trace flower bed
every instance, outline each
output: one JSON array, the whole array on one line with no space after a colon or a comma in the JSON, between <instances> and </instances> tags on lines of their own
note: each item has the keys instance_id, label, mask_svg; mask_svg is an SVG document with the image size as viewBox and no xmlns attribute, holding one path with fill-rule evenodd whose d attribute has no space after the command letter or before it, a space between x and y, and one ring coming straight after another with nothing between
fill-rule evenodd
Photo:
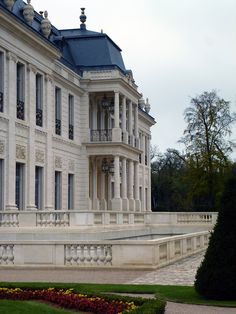
<instances>
[{"instance_id":1,"label":"flower bed","mask_svg":"<svg viewBox=\"0 0 236 314\"><path fill-rule=\"evenodd\" d=\"M71 289L57 289L51 288L40 290L14 288L0 288L0 299L21 300L40 300L52 303L64 308L89 312L101 314L113 314L130 313L138 307L132 302L127 302L119 300L107 300L102 297L94 297L76 293Z\"/></svg>"}]
</instances>

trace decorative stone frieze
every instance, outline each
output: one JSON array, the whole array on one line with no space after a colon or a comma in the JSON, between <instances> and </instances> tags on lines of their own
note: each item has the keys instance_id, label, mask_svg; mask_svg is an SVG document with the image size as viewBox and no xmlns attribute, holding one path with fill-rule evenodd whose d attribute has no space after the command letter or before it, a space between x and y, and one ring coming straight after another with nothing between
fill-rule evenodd
<instances>
[{"instance_id":1,"label":"decorative stone frieze","mask_svg":"<svg viewBox=\"0 0 236 314\"><path fill-rule=\"evenodd\" d=\"M3 141L0 141L0 155L4 155L5 150L5 146Z\"/></svg>"},{"instance_id":2,"label":"decorative stone frieze","mask_svg":"<svg viewBox=\"0 0 236 314\"><path fill-rule=\"evenodd\" d=\"M43 151L39 150L36 150L35 155L35 161L38 163L44 163L45 159L45 155Z\"/></svg>"},{"instance_id":3,"label":"decorative stone frieze","mask_svg":"<svg viewBox=\"0 0 236 314\"><path fill-rule=\"evenodd\" d=\"M23 14L25 21L29 24L31 24L34 18L34 9L32 5L31 4L31 0L27 0L27 4L24 6L23 10Z\"/></svg>"},{"instance_id":4,"label":"decorative stone frieze","mask_svg":"<svg viewBox=\"0 0 236 314\"><path fill-rule=\"evenodd\" d=\"M74 172L75 167L74 162L73 160L69 160L68 165L68 169L70 172Z\"/></svg>"},{"instance_id":5,"label":"decorative stone frieze","mask_svg":"<svg viewBox=\"0 0 236 314\"><path fill-rule=\"evenodd\" d=\"M18 159L25 160L26 158L26 147L21 145L16 145L16 158Z\"/></svg>"},{"instance_id":6,"label":"decorative stone frieze","mask_svg":"<svg viewBox=\"0 0 236 314\"><path fill-rule=\"evenodd\" d=\"M55 159L55 168L62 168L62 158L58 156L56 156Z\"/></svg>"}]
</instances>

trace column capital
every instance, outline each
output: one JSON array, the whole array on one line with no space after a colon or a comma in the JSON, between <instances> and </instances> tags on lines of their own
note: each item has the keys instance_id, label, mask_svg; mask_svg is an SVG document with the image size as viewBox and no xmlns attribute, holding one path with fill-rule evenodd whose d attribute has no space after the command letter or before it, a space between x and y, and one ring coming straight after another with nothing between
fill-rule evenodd
<instances>
[{"instance_id":1,"label":"column capital","mask_svg":"<svg viewBox=\"0 0 236 314\"><path fill-rule=\"evenodd\" d=\"M16 63L18 62L18 60L17 56L13 53L9 51L7 53L7 59L10 61L12 61Z\"/></svg>"},{"instance_id":2,"label":"column capital","mask_svg":"<svg viewBox=\"0 0 236 314\"><path fill-rule=\"evenodd\" d=\"M53 81L52 76L48 74L45 74L45 81L48 82L52 83Z\"/></svg>"},{"instance_id":3,"label":"column capital","mask_svg":"<svg viewBox=\"0 0 236 314\"><path fill-rule=\"evenodd\" d=\"M36 66L33 65L29 63L27 65L27 69L29 72L33 72L35 75L37 73L37 69Z\"/></svg>"}]
</instances>

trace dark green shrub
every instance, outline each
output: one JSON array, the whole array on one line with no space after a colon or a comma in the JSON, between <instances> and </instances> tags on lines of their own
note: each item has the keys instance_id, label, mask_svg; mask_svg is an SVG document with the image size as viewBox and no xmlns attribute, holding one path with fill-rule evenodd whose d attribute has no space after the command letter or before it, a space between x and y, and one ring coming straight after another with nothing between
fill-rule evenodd
<instances>
[{"instance_id":1,"label":"dark green shrub","mask_svg":"<svg viewBox=\"0 0 236 314\"><path fill-rule=\"evenodd\" d=\"M226 184L225 187L221 202L221 209L218 216L217 222L211 235L208 248L203 261L198 270L196 275L195 288L198 293L207 298L222 300L236 299L236 176L233 174Z\"/></svg>"}]
</instances>

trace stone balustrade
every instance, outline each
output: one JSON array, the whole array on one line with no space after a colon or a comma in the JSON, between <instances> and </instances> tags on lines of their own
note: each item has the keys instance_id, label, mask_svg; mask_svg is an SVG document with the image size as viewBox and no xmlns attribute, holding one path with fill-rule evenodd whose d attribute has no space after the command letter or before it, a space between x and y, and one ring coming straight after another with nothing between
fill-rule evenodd
<instances>
[{"instance_id":1,"label":"stone balustrade","mask_svg":"<svg viewBox=\"0 0 236 314\"><path fill-rule=\"evenodd\" d=\"M0 227L18 227L19 225L19 213L13 213L9 212L7 213L3 212L5 213L0 213Z\"/></svg>"},{"instance_id":2,"label":"stone balustrade","mask_svg":"<svg viewBox=\"0 0 236 314\"><path fill-rule=\"evenodd\" d=\"M92 244L74 244L72 245L65 245L65 265L69 265L90 266L103 266L112 265L112 245Z\"/></svg>"},{"instance_id":3,"label":"stone balustrade","mask_svg":"<svg viewBox=\"0 0 236 314\"><path fill-rule=\"evenodd\" d=\"M88 212L71 210L69 211L34 211L0 212L0 227L54 227L82 227L120 225L146 225L158 226L162 225L175 226L200 226L198 225L213 227L217 218L217 213L213 212L206 213L186 212L176 213L178 212L131 212L109 211L98 211Z\"/></svg>"},{"instance_id":4,"label":"stone balustrade","mask_svg":"<svg viewBox=\"0 0 236 314\"><path fill-rule=\"evenodd\" d=\"M69 213L65 212L42 212L40 213L36 213L36 226L41 227L68 227L70 224L69 217Z\"/></svg>"},{"instance_id":5,"label":"stone balustrade","mask_svg":"<svg viewBox=\"0 0 236 314\"><path fill-rule=\"evenodd\" d=\"M0 242L0 265L30 266L40 266L45 265L55 267L103 267L134 268L157 268L168 264L206 249L207 247L210 234L208 231L194 233L175 236L170 236L165 238L149 240L109 240L97 241L93 240L89 241L24 241L16 240Z\"/></svg>"}]
</instances>

